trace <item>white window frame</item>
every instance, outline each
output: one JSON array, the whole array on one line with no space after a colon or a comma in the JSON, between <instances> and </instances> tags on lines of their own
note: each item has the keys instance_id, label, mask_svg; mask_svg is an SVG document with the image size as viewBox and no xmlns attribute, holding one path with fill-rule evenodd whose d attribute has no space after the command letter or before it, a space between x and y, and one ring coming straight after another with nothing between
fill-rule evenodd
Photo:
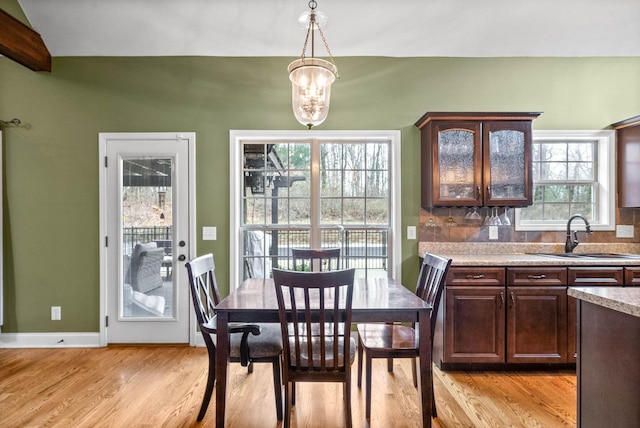
<instances>
[{"instance_id":1,"label":"white window frame","mask_svg":"<svg viewBox=\"0 0 640 428\"><path fill-rule=\"evenodd\" d=\"M230 130L230 281L230 291L234 290L242 283L242 258L240 253L242 238L242 231L241 227L243 186L242 175L242 142L249 142L254 141L262 143L271 141L280 142L295 140L305 141L311 139L332 141L339 140L344 141L383 140L391 142L390 178L391 182L390 206L390 240L392 244L389 253L389 269L392 279L398 279L402 277L401 270L401 180L400 176L401 166L400 160L401 154L401 134L399 130L361 131L297 131L287 130L283 131L261 130Z\"/></svg>"},{"instance_id":2,"label":"white window frame","mask_svg":"<svg viewBox=\"0 0 640 428\"><path fill-rule=\"evenodd\" d=\"M592 230L609 231L615 229L616 190L615 145L615 131L611 130L533 130L532 135L533 141L555 141L559 140L570 141L589 141L598 140L598 161L597 165L598 183L597 187L598 203L596 208L598 212L598 219L589 222ZM515 231L561 231L566 230L566 219L561 221L545 221L521 223L520 218L520 209L515 209Z\"/></svg>"}]
</instances>

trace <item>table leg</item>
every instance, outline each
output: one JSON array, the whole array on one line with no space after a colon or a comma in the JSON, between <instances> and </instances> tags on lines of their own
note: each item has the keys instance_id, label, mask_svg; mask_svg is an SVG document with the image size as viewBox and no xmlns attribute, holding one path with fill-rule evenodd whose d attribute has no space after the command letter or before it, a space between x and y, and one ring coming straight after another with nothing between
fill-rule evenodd
<instances>
[{"instance_id":1,"label":"table leg","mask_svg":"<svg viewBox=\"0 0 640 428\"><path fill-rule=\"evenodd\" d=\"M228 325L228 313L224 312L217 313L217 333L216 362L215 372L216 374L216 427L224 428L225 420L226 392L229 349L230 343Z\"/></svg>"},{"instance_id":2,"label":"table leg","mask_svg":"<svg viewBox=\"0 0 640 428\"><path fill-rule=\"evenodd\" d=\"M420 376L420 389L422 405L422 417L423 421L422 425L424 428L431 427L432 409L431 410L432 400L432 367L431 348L430 319L430 310L424 310L419 312L419 356L420 368L419 372Z\"/></svg>"}]
</instances>

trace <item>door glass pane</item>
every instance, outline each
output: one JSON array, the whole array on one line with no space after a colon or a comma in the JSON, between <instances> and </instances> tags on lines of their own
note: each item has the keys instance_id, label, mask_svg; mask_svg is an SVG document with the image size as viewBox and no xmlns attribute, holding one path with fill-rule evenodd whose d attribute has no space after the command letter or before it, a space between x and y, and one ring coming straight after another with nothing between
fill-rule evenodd
<instances>
[{"instance_id":1,"label":"door glass pane","mask_svg":"<svg viewBox=\"0 0 640 428\"><path fill-rule=\"evenodd\" d=\"M470 131L457 129L442 131L438 133L438 152L440 191L440 197L443 199L452 198L474 199L474 133Z\"/></svg>"},{"instance_id":2,"label":"door glass pane","mask_svg":"<svg viewBox=\"0 0 640 428\"><path fill-rule=\"evenodd\" d=\"M172 278L172 262L173 222L172 209L173 193L172 184L173 158L127 158L122 161L121 193L122 213L121 227L122 233L121 251L122 257L122 279L119 298L121 319L160 318L174 317L174 288Z\"/></svg>"},{"instance_id":3,"label":"door glass pane","mask_svg":"<svg viewBox=\"0 0 640 428\"><path fill-rule=\"evenodd\" d=\"M502 198L508 199L513 198L524 198L526 189L525 184L525 147L524 132L513 130L502 130L490 133L490 163L491 185L491 199Z\"/></svg>"}]
</instances>

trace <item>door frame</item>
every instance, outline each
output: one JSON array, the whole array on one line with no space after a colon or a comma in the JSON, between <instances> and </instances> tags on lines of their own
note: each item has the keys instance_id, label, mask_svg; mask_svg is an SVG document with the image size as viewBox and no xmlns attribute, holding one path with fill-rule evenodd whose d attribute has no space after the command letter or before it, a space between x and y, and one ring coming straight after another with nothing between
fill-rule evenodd
<instances>
[{"instance_id":1,"label":"door frame","mask_svg":"<svg viewBox=\"0 0 640 428\"><path fill-rule=\"evenodd\" d=\"M187 140L188 150L188 211L186 215L188 220L188 253L192 258L196 253L196 214L195 187L196 179L195 148L196 136L195 132L176 133L168 132L149 133L143 132L133 132L129 133L99 133L99 151L98 156L99 178L99 252L100 260L99 267L100 283L99 326L99 346L108 346L106 329L107 305L107 279L108 275L106 238L107 234L107 170L105 166L105 161L108 140L136 140L147 141L151 139L160 140ZM189 319L188 326L189 344L194 347L196 343L195 315L191 304L189 304Z\"/></svg>"}]
</instances>

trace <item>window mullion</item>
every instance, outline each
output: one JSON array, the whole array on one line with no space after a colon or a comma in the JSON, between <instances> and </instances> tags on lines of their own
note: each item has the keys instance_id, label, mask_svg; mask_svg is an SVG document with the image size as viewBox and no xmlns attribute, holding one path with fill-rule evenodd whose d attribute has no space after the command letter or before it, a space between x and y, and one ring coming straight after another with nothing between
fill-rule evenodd
<instances>
[{"instance_id":1,"label":"window mullion","mask_svg":"<svg viewBox=\"0 0 640 428\"><path fill-rule=\"evenodd\" d=\"M321 217L320 214L320 164L321 148L320 141L316 140L311 140L311 166L310 207L310 218L311 222L310 241L310 248L321 248L321 235L319 226Z\"/></svg>"}]
</instances>

